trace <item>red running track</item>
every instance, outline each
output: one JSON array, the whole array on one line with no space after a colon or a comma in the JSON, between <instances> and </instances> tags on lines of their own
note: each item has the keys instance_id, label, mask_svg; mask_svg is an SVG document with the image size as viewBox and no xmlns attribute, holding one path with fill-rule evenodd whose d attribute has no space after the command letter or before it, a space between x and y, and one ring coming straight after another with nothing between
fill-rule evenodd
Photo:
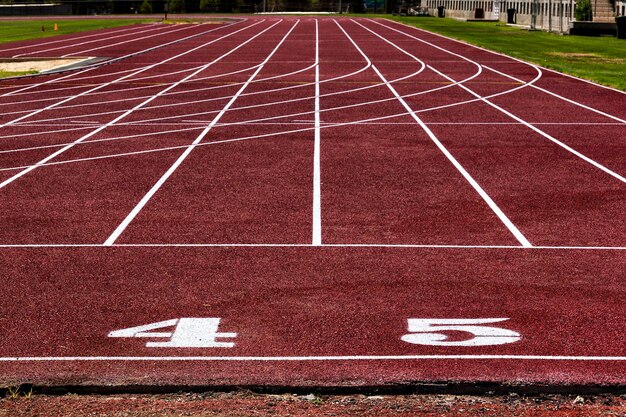
<instances>
[{"instance_id":1,"label":"red running track","mask_svg":"<svg viewBox=\"0 0 626 417\"><path fill-rule=\"evenodd\" d=\"M178 42L90 70L0 83L0 261L3 280L0 314L0 366L4 383L122 386L139 385L329 387L396 387L422 383L522 385L566 390L568 386L623 387L626 382L624 331L625 209L626 95L388 20L273 17L251 19L205 31L197 25L162 35ZM127 55L130 43L111 51L111 56ZM136 52L150 45L140 42L132 46Z\"/></svg>"}]
</instances>

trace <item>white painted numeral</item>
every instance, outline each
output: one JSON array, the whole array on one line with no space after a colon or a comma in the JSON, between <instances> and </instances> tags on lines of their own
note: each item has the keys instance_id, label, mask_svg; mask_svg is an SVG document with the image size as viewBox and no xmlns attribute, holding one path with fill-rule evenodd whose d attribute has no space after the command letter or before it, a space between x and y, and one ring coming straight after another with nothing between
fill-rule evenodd
<instances>
[{"instance_id":1,"label":"white painted numeral","mask_svg":"<svg viewBox=\"0 0 626 417\"><path fill-rule=\"evenodd\" d=\"M437 346L477 346L500 345L519 341L521 337L519 333L506 329L488 326L478 326L478 324L485 324L501 322L509 319L507 318L458 319L426 319L410 318L408 321L408 331L411 333L402 336L401 340L413 344ZM449 341L448 336L444 333L448 331L460 331L472 334L474 337L470 339L461 341Z\"/></svg>"},{"instance_id":2,"label":"white painted numeral","mask_svg":"<svg viewBox=\"0 0 626 417\"><path fill-rule=\"evenodd\" d=\"M169 341L151 342L146 342L146 347L202 348L223 347L233 347L235 342L219 342L215 340L218 338L233 338L237 336L237 333L222 333L218 332L220 318L178 318L149 324L110 332L107 337L169 338ZM152 331L159 329L168 328L174 327L173 331L160 332Z\"/></svg>"}]
</instances>

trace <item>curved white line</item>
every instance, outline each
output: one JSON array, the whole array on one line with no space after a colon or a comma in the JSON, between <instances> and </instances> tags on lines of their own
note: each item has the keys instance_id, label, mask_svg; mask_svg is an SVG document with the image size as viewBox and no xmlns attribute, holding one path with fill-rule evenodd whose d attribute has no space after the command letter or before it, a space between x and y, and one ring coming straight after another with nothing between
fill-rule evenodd
<instances>
[{"instance_id":1,"label":"curved white line","mask_svg":"<svg viewBox=\"0 0 626 417\"><path fill-rule=\"evenodd\" d=\"M227 126L258 123L290 117L304 116L313 114L312 110L305 112L295 113L284 115L220 124L217 126ZM342 110L396 100L394 96L386 99L382 99L324 109L320 110L321 113ZM407 98L442 90L452 87L460 83L466 82L478 76L481 72L476 73L467 78L444 86L409 94L402 96L403 98ZM480 99L472 99L464 101L418 110L414 113L420 113L477 102ZM323 97L383 86L383 84L324 94L319 97ZM131 125L139 125L151 121L161 121L165 118L158 118L118 124L118 126ZM0 136L1 139L39 135L44 133L35 132L14 135ZM81 127L51 131L48 133L59 133L71 131L77 131L92 128L93 126ZM214 111L206 112L184 114L180 116L171 116L178 118L212 114ZM144 135L132 135L103 139L100 141L104 141L131 138ZM523 87L522 85L513 89L491 95L485 98L489 98L507 93ZM405 113L399 113L393 115L372 119L373 120L383 120L387 118L400 117ZM151 135L156 135L175 132L177 131L153 132ZM39 126L34 124L25 123L17 125L22 127L31 126ZM49 145L41 148L64 146L63 144L58 145ZM390 81L395 82L406 78L406 76ZM369 119L364 119L357 124L367 123ZM275 102L275 104L289 102L290 100L280 102ZM305 98L303 99L294 99L293 101L303 100L311 98ZM19 151L22 149L14 149L8 151ZM27 149L30 150L37 149L37 147ZM176 130L179 131L185 131L189 129ZM96 140L88 142L93 144ZM243 109L243 107L237 109Z\"/></svg>"},{"instance_id":2,"label":"curved white line","mask_svg":"<svg viewBox=\"0 0 626 417\"><path fill-rule=\"evenodd\" d=\"M25 115L9 121L0 124L0 128L6 127L6 126L18 124L17 122L40 113L44 111L52 109L71 100L85 95L92 91L109 86L122 79L127 78L153 68L197 50L231 36L263 22L264 20L258 22L222 36L208 42L204 43L189 50L143 68L116 80L110 81L99 85L90 90L83 91L83 92L71 97L43 108L31 111L31 113Z\"/></svg>"},{"instance_id":3,"label":"curved white line","mask_svg":"<svg viewBox=\"0 0 626 417\"><path fill-rule=\"evenodd\" d=\"M626 178L613 171L557 139L540 129L494 103L488 100L488 98L480 95L463 85L459 86L474 96L479 100L487 104L506 115L523 124L527 127L565 150L623 183L626 183ZM405 32L395 29L372 20L372 22L409 37L430 45L438 49L463 59L476 65L481 65L476 62L468 58L413 36ZM531 64L526 64L532 67L541 74L541 69ZM451 80L451 78L441 74L445 77ZM531 85L529 82L525 87Z\"/></svg>"},{"instance_id":4,"label":"curved white line","mask_svg":"<svg viewBox=\"0 0 626 417\"><path fill-rule=\"evenodd\" d=\"M55 107L56 110L74 108L78 107L82 108L92 106L103 106L103 105L130 101L144 99L150 97L150 95L145 96L139 96L112 100L98 101L91 103L86 103ZM134 81L152 78L162 77L182 74L193 71L201 67L202 65L189 68L182 70L134 79ZM226 73L222 73L211 76L203 77L202 80L218 78L253 70L259 66L257 65ZM6 103L0 103L0 106L5 105L19 105L29 103L54 100L62 97L57 97L55 98L21 101ZM82 97L92 96L100 94L109 94L121 92L126 92L134 90L135 88L125 89L112 91L100 92L85 95ZM5 115L26 113L33 110L22 110L20 111L2 113ZM144 87L139 87L136 89L154 88L164 83L160 83ZM116 85L121 85L125 83L123 80L122 82L116 83ZM127 71L123 72L129 72L134 70Z\"/></svg>"},{"instance_id":5,"label":"curved white line","mask_svg":"<svg viewBox=\"0 0 626 417\"><path fill-rule=\"evenodd\" d=\"M3 188L22 176L53 159L67 150L71 148L77 143L83 142L90 137L98 133L108 127L113 125L118 121L127 116L151 101L189 79L220 60L234 52L274 27L283 21L281 18L280 20L247 40L240 43L235 47L214 60L208 63L202 68L180 80L171 84L167 87L147 100L134 107L106 124L94 130L78 139L73 143L49 155L41 160L30 168L23 170L0 183L0 188ZM206 46L219 40L233 35L254 26L259 23L264 22L262 21L226 35L210 42L206 44L202 44L185 52L185 54L189 52Z\"/></svg>"},{"instance_id":6,"label":"curved white line","mask_svg":"<svg viewBox=\"0 0 626 417\"><path fill-rule=\"evenodd\" d=\"M34 84L30 84L3 94L0 97L4 97L14 95L22 95L24 91L30 90L44 85L48 85L91 71L104 65L155 50L173 44L177 43L209 33L236 25L247 20L248 19L243 19L233 24L223 26L187 36L179 39L175 39L164 44L155 46L142 50L133 52L123 56L112 58L106 61L100 62L61 77ZM168 32L169 34L186 29L185 27ZM140 70L151 66L150 64L146 67L139 67ZM31 92L27 94L34 94L37 92ZM118 73L123 73L127 71L121 71ZM55 91L53 90L43 90L46 91ZM40 74L43 75L50 75L48 74ZM130 71L136 71L136 69Z\"/></svg>"},{"instance_id":7,"label":"curved white line","mask_svg":"<svg viewBox=\"0 0 626 417\"><path fill-rule=\"evenodd\" d=\"M203 139L207 136L212 128L226 112L229 107L232 106L239 96L248 86L264 67L278 50L300 22L299 18L270 53L262 62L255 72L250 76L246 82L223 108L221 112L213 119L209 125L204 128L201 134L197 136L193 142L186 147L184 151L134 207L124 219L116 228L102 245L107 246L112 245L126 229L150 200L160 189L163 185L192 152L196 145L199 145ZM266 30L267 31L282 21L282 19ZM266 31L262 31L258 36ZM256 36L250 39L254 39Z\"/></svg>"},{"instance_id":8,"label":"curved white line","mask_svg":"<svg viewBox=\"0 0 626 417\"><path fill-rule=\"evenodd\" d=\"M137 39L133 39L119 42L108 45L92 48L77 52L62 55L62 57L69 57L74 55L87 53L90 52L108 48L125 44L143 40L160 36L163 34L167 35L168 34L177 31L175 30L171 30L164 33L158 33L147 36L143 36ZM194 28L200 25L192 24L184 29Z\"/></svg>"},{"instance_id":9,"label":"curved white line","mask_svg":"<svg viewBox=\"0 0 626 417\"><path fill-rule=\"evenodd\" d=\"M104 29L96 33L89 35L81 36L77 36L69 38L60 39L48 38L43 39L35 45L24 45L16 47L10 48L3 48L2 51L4 52L23 49L26 49L39 46L46 46L59 43L70 43L76 40L84 39L110 34L115 34L137 30L143 29L142 25L159 25L161 22L155 22L153 23L146 23L148 24L136 23L132 24L132 27L123 26L121 27Z\"/></svg>"},{"instance_id":10,"label":"curved white line","mask_svg":"<svg viewBox=\"0 0 626 417\"><path fill-rule=\"evenodd\" d=\"M228 123L220 124L217 126L227 126L256 123L288 117L294 117L312 114L312 112L301 112L292 114ZM367 102L346 105L320 110L320 112L330 112L385 102L394 101L395 97L390 98L375 100ZM478 76L481 72L477 72L466 79L443 86L406 95L402 97L412 97L437 91L452 87L457 84L468 81ZM304 100L309 100L312 98L300 98L257 105L245 106L239 107L235 110L243 110L256 107L275 104L281 104ZM326 97L334 95L348 93L383 86L381 84L324 94L319 97ZM1 139L31 136L46 133L40 133L35 132L14 135L0 136ZM118 124L119 126L128 125L139 125L148 121L160 121L164 118L158 118ZM53 131L48 131L48 133L58 133L83 130L93 127L80 127L69 129L61 129ZM2 152L20 151L23 149L30 150L64 146L62 144L38 147L14 149ZM206 115L214 113L214 111L197 113L185 114L178 116L172 116L182 118L197 115ZM112 138L100 139L104 141L131 138L144 135L132 135ZM391 81L396 82L409 78L421 72L421 69L413 73ZM150 135L156 135L188 130L187 128L181 130L151 133ZM18 126L38 126L35 124L23 123ZM417 112L429 111L431 109L424 109ZM456 103L452 105L459 105L465 103ZM470 100L466 102L473 102L478 100ZM93 143L98 140L94 140L87 143ZM338 77L335 77L329 80L334 80ZM219 99L229 98L227 97L221 97Z\"/></svg>"},{"instance_id":11,"label":"curved white line","mask_svg":"<svg viewBox=\"0 0 626 417\"><path fill-rule=\"evenodd\" d=\"M165 95L168 96L179 94L187 94L197 92L205 92L211 90L226 88L242 85L244 83L240 82L231 84L181 91L183 92L172 92ZM291 86L257 92L244 93L241 97L287 90L312 86L316 83L306 83L295 86ZM260 82L287 77L305 71L314 67L314 65L309 66L287 74L282 74L253 81L254 82ZM367 65L351 73L320 81L323 83L330 82L353 76L368 69L370 65ZM120 92L126 92L140 89L153 88L156 86L142 86L128 89L105 92L98 92L91 94L85 94L84 97L92 96L98 94L108 94ZM123 110L115 111L79 115L72 118L92 117L103 115L114 114L123 112ZM46 122L58 120L68 120L67 116L62 118L52 118L38 120L41 122ZM225 96L198 101L198 102L227 99L231 96ZM210 77L196 78L189 83L198 82L206 79L213 78L211 75ZM189 101L184 103L177 103L166 106L185 105L191 104ZM156 108L154 105L148 108Z\"/></svg>"},{"instance_id":12,"label":"curved white line","mask_svg":"<svg viewBox=\"0 0 626 417\"><path fill-rule=\"evenodd\" d=\"M194 92L205 92L209 90L236 86L244 83L235 83L224 86L217 86L191 90L187 90L183 92L171 92L166 95L182 94L186 94ZM243 96L286 90L294 88L301 88L314 85L314 83L307 83L296 86L285 87L267 91L261 92L244 93ZM291 73L278 75L279 76L269 77L255 81L257 82L294 75L314 67L310 66ZM364 67L351 73L325 80L322 82L329 82L355 75L369 68L367 65ZM154 86L143 86L122 90L123 92L149 88L154 88ZM112 92L95 92L82 95L85 97L101 94L109 94ZM213 76L196 78L192 82L199 82L203 80L213 78ZM110 114L116 112L107 112L105 113L99 113L88 115L91 117L97 115ZM40 121L53 121L59 119L46 119ZM218 98L216 100L227 98L230 96ZM133 79L127 82L133 82L137 79ZM23 102L15 102L15 104L20 104ZM118 82L117 84L122 84L122 82ZM66 96L70 98L74 96ZM100 102L97 104L101 104L104 102ZM62 118L61 119L66 120L66 118Z\"/></svg>"},{"instance_id":13,"label":"curved white line","mask_svg":"<svg viewBox=\"0 0 626 417\"><path fill-rule=\"evenodd\" d=\"M598 109L593 108L584 104L570 99L536 85L532 85L532 87L547 94L551 95L567 102L583 108L619 122L625 124L626 124L626 120L612 115L602 111ZM492 68L486 65L481 65L485 68L500 75L519 82L523 82L515 77Z\"/></svg>"},{"instance_id":14,"label":"curved white line","mask_svg":"<svg viewBox=\"0 0 626 417\"><path fill-rule=\"evenodd\" d=\"M130 33L126 33L122 35L117 34L113 36L105 37L94 40L87 41L76 43L69 43L68 45L64 45L51 48L44 49L33 51L32 50L28 52L15 55L12 57L14 58L26 56L33 57L33 55L67 48L72 47L98 42L106 41L111 39L115 39L123 37L134 36L143 33L158 31L164 33L168 33L171 28L155 27L146 28L144 27L137 31Z\"/></svg>"}]
</instances>

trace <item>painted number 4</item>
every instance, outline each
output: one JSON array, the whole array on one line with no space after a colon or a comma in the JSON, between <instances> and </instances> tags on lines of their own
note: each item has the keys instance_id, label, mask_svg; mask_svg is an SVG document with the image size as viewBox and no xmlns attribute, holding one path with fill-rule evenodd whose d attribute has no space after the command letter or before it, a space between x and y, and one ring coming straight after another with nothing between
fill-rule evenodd
<instances>
[{"instance_id":1,"label":"painted number 4","mask_svg":"<svg viewBox=\"0 0 626 417\"><path fill-rule=\"evenodd\" d=\"M410 318L408 321L408 331L410 334L403 335L401 339L406 342L420 345L443 346L480 346L499 345L517 342L521 338L520 334L511 330L489 326L482 325L501 322L508 320L508 318L457 319L424 319ZM449 340L448 332L464 332L473 335L471 338L462 340Z\"/></svg>"},{"instance_id":2,"label":"painted number 4","mask_svg":"<svg viewBox=\"0 0 626 417\"><path fill-rule=\"evenodd\" d=\"M124 338L168 338L168 341L147 342L145 347L190 348L199 348L234 347L234 342L217 341L216 338L233 338L237 336L237 333L222 333L218 332L220 318L178 318L130 328L112 331L108 335L109 337ZM171 331L154 331L161 329L167 329L172 327Z\"/></svg>"}]
</instances>

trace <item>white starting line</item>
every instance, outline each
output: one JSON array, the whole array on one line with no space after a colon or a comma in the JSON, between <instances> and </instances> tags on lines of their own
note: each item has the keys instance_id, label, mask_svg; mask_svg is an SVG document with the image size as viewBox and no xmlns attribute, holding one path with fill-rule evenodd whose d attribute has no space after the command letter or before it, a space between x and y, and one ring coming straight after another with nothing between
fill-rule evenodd
<instances>
[{"instance_id":1,"label":"white starting line","mask_svg":"<svg viewBox=\"0 0 626 417\"><path fill-rule=\"evenodd\" d=\"M608 361L621 362L626 361L626 356L554 356L532 355L359 355L357 356L97 356L21 357L0 357L0 362L78 362L119 361L135 362L158 361L166 361L179 362L183 361L224 362L295 362L318 361L396 361L419 360L477 360L481 361L490 360L554 361L591 361L595 362Z\"/></svg>"},{"instance_id":2,"label":"white starting line","mask_svg":"<svg viewBox=\"0 0 626 417\"><path fill-rule=\"evenodd\" d=\"M622 251L626 250L626 246L535 246L529 247L509 245L447 245L439 244L435 245L423 244L315 244L308 243L296 244L266 243L156 243L114 244L110 245L96 244L56 244L0 244L0 249L23 248L131 248L153 247L162 248L172 247L173 248L192 248L196 247L213 248L263 247L270 248L398 248L431 249L500 249L547 250L569 250Z\"/></svg>"}]
</instances>

